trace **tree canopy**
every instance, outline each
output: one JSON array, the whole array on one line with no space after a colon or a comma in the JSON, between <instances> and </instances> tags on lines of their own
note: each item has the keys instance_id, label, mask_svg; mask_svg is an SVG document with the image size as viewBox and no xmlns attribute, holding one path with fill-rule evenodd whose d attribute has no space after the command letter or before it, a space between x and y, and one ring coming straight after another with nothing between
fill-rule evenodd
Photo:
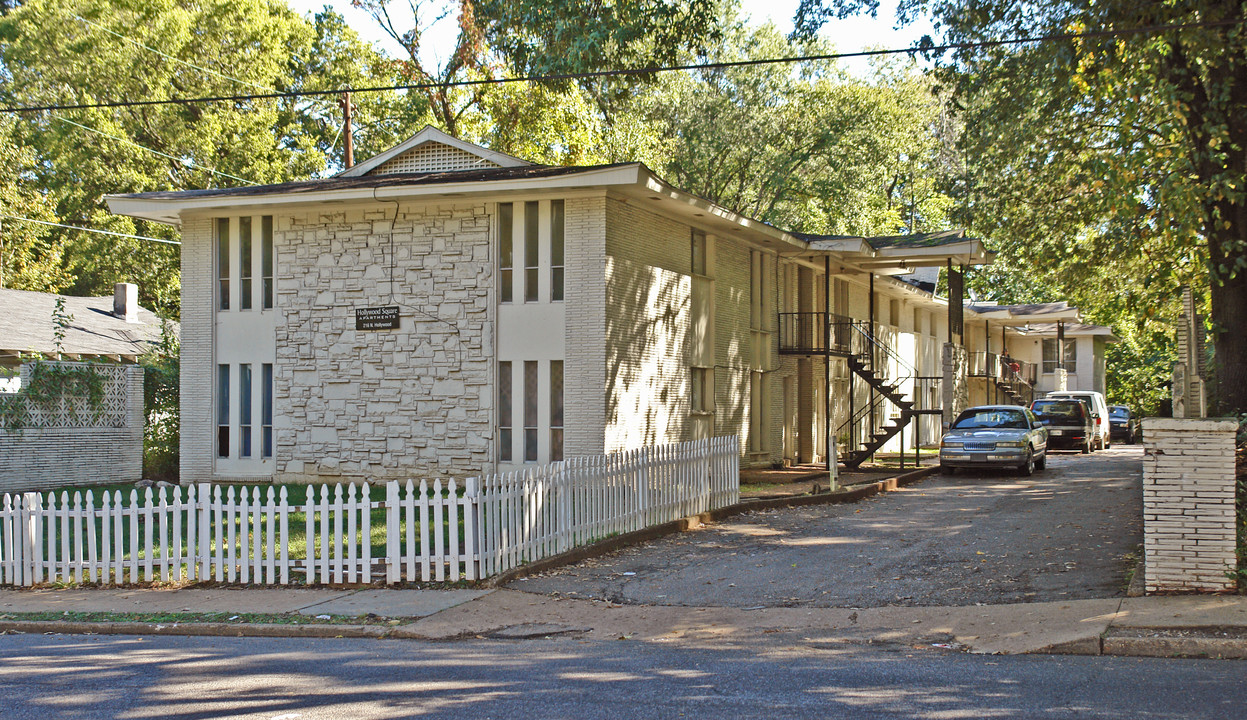
<instances>
[{"instance_id":1,"label":"tree canopy","mask_svg":"<svg viewBox=\"0 0 1247 720\"><path fill-rule=\"evenodd\" d=\"M323 83L359 80L368 69L367 53L344 25L325 15L317 27L274 0L208 0L191 4L166 0L32 0L0 18L0 56L7 79L0 91L4 104L21 105L186 97L331 87ZM310 176L326 168L328 142L338 127L332 101L281 99L21 114L9 136L32 157L26 165L30 185L40 188L61 223L175 240L174 230L112 215L102 205L103 194L276 182ZM56 229L54 246L63 248L61 274L25 284L83 295L109 294L115 281L137 282L144 304L172 317L178 313L178 255L176 246ZM53 255L33 250L47 265Z\"/></svg>"},{"instance_id":2,"label":"tree canopy","mask_svg":"<svg viewBox=\"0 0 1247 720\"><path fill-rule=\"evenodd\" d=\"M1247 171L1247 127L1236 119L1247 102L1247 50L1243 3L1206 0L1055 2L905 0L898 8L902 18L929 11L943 31L942 41L956 43L1108 30L1126 34L1078 37L1007 46L974 46L957 51L942 63L939 75L959 105L964 129L960 146L968 165L958 201L959 219L986 235L1016 266L1051 283L1047 286L1081 302L1093 319L1117 326L1131 342L1137 339L1135 362L1164 363L1171 354L1168 325L1178 312L1177 286L1188 283L1207 298L1215 346L1216 396L1222 412L1247 411ZM875 0L802 0L798 28L808 33L829 16L878 9ZM1138 380L1155 385L1168 370Z\"/></svg>"}]
</instances>

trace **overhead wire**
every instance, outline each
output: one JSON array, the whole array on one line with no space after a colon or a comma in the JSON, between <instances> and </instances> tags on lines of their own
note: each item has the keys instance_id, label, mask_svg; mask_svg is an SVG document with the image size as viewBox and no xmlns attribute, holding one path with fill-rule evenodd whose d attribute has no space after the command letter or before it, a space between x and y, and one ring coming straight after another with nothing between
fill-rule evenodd
<instances>
[{"instance_id":1,"label":"overhead wire","mask_svg":"<svg viewBox=\"0 0 1247 720\"><path fill-rule=\"evenodd\" d=\"M157 242L174 245L181 245L182 242L146 236L135 235L59 223L5 214L0 214L0 218L14 220L48 226L119 237Z\"/></svg>"},{"instance_id":2,"label":"overhead wire","mask_svg":"<svg viewBox=\"0 0 1247 720\"><path fill-rule=\"evenodd\" d=\"M1066 33L1054 33L1036 36L934 45L920 45L904 48L869 50L756 59L631 68L500 78L482 78L454 81L343 88L332 90L306 90L251 94L239 94L151 100L134 100L71 104L58 104L0 107L0 112L9 113L75 110L221 102L239 102L268 99L334 96L344 92L363 93L421 90L433 88L496 85L526 82L548 82L607 77L646 75L664 72L706 70L765 65L906 54L941 53L951 50L972 49L1064 40L1115 37L1190 29L1205 29L1240 25L1245 21L1236 19L1225 21L1155 25L1133 28Z\"/></svg>"},{"instance_id":3,"label":"overhead wire","mask_svg":"<svg viewBox=\"0 0 1247 720\"><path fill-rule=\"evenodd\" d=\"M147 147L124 137L116 135L58 116L52 116L57 120L91 132L97 133L106 137L128 144L146 151L177 162L182 165L231 179L251 185L259 185L260 183L202 166L187 158L181 158Z\"/></svg>"}]
</instances>

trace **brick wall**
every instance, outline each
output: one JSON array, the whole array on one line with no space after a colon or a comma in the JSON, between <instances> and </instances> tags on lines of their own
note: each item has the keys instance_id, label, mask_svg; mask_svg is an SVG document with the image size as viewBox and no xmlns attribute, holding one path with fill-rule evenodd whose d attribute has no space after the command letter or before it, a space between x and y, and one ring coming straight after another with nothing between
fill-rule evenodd
<instances>
[{"instance_id":1,"label":"brick wall","mask_svg":"<svg viewBox=\"0 0 1247 720\"><path fill-rule=\"evenodd\" d=\"M604 194L596 197L571 198L565 201L565 353L564 378L565 456L597 455L605 453L606 419L606 327L602 320L606 315L606 199Z\"/></svg>"},{"instance_id":2,"label":"brick wall","mask_svg":"<svg viewBox=\"0 0 1247 720\"><path fill-rule=\"evenodd\" d=\"M688 353L692 282L689 226L615 199L606 200L606 280L605 291L606 417L606 452L692 440Z\"/></svg>"},{"instance_id":3,"label":"brick wall","mask_svg":"<svg viewBox=\"0 0 1247 720\"><path fill-rule=\"evenodd\" d=\"M212 479L216 422L213 411L214 363L213 347L214 293L212 222L210 218L183 218L182 229L181 266L180 399L180 481L184 483L204 482Z\"/></svg>"},{"instance_id":4,"label":"brick wall","mask_svg":"<svg viewBox=\"0 0 1247 720\"><path fill-rule=\"evenodd\" d=\"M1143 422L1144 462L1143 494L1144 508L1144 570L1147 591L1220 591L1233 589L1235 583L1224 574L1235 567L1235 437L1237 422L1229 420L1145 418Z\"/></svg>"},{"instance_id":5,"label":"brick wall","mask_svg":"<svg viewBox=\"0 0 1247 720\"><path fill-rule=\"evenodd\" d=\"M122 427L61 427L10 429L0 429L0 492L19 492L73 485L98 485L138 481L142 475L144 414L143 401L143 370L137 366L126 366L125 371L125 419Z\"/></svg>"}]
</instances>

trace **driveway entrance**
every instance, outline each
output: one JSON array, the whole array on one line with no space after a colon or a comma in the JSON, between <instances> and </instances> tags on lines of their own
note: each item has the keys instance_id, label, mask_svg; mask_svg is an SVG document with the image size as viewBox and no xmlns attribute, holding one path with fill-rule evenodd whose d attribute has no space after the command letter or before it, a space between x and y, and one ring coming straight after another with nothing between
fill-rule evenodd
<instances>
[{"instance_id":1,"label":"driveway entrance","mask_svg":"<svg viewBox=\"0 0 1247 720\"><path fill-rule=\"evenodd\" d=\"M1124 596L1128 554L1139 552L1142 541L1141 447L1119 445L1090 455L1051 452L1047 470L1025 479L1010 473L963 472L953 476L934 475L917 484L855 504L804 507L754 513L511 583L512 589L638 604L741 607L806 606L818 607L941 606L1013 603Z\"/></svg>"}]
</instances>

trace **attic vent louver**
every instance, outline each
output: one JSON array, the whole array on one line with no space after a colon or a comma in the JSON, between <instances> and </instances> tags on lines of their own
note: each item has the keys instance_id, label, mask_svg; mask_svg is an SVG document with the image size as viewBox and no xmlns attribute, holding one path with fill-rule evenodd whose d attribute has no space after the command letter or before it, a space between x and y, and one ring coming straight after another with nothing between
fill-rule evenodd
<instances>
[{"instance_id":1,"label":"attic vent louver","mask_svg":"<svg viewBox=\"0 0 1247 720\"><path fill-rule=\"evenodd\" d=\"M427 142L400 154L382 164L369 174L376 175L407 173L420 173L443 172L483 168L500 167L499 165L462 150L437 142Z\"/></svg>"}]
</instances>

